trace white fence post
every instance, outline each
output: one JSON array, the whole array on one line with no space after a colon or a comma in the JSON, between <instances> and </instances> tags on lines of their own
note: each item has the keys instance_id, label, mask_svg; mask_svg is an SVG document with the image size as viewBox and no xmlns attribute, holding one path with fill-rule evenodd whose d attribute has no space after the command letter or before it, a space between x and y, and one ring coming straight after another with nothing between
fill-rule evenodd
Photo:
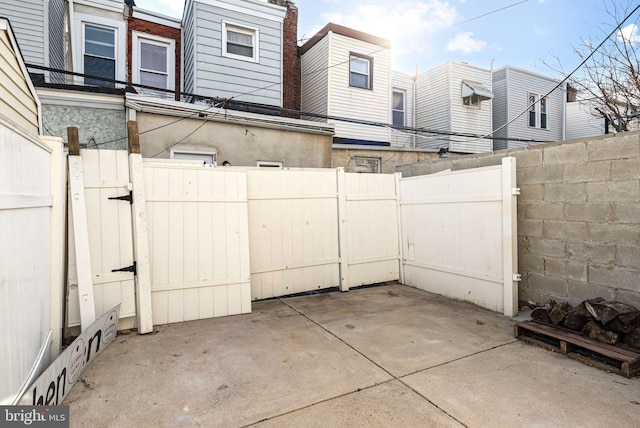
<instances>
[{"instance_id":1,"label":"white fence post","mask_svg":"<svg viewBox=\"0 0 640 428\"><path fill-rule=\"evenodd\" d=\"M74 231L74 244L76 260L81 326L82 331L94 322L96 318L91 267L90 252L85 196L82 159L80 155L78 133L78 128L70 127L68 131L68 141L70 154L68 158L69 170L69 182L71 197L72 226Z\"/></svg>"},{"instance_id":2,"label":"white fence post","mask_svg":"<svg viewBox=\"0 0 640 428\"><path fill-rule=\"evenodd\" d=\"M66 165L65 158L62 154L63 147L61 138L47 137L39 137L51 149L50 162L51 167L50 174L50 183L52 199L51 222L51 275L50 288L51 292L50 305L50 328L52 332L52 345L50 349L50 361L56 360L62 348L62 332L64 320L63 312L65 297L64 291L65 255L65 235L66 231L65 214L67 196Z\"/></svg>"},{"instance_id":3,"label":"white fence post","mask_svg":"<svg viewBox=\"0 0 640 428\"><path fill-rule=\"evenodd\" d=\"M349 272L348 243L348 232L346 208L346 192L345 173L344 168L337 168L336 172L337 176L338 211L337 215L338 225L338 238L339 248L340 270L340 291L349 291L349 282L348 278Z\"/></svg>"},{"instance_id":4,"label":"white fence post","mask_svg":"<svg viewBox=\"0 0 640 428\"><path fill-rule=\"evenodd\" d=\"M402 174L398 172L399 173L394 173L396 196L397 217L397 221L399 254L399 282L404 285L404 244L403 227L401 207L400 203L401 199L400 191L401 191L400 181L402 177Z\"/></svg>"},{"instance_id":5,"label":"white fence post","mask_svg":"<svg viewBox=\"0 0 640 428\"><path fill-rule=\"evenodd\" d=\"M129 146L130 150L129 159L130 177L132 184L132 215L134 260L136 260L136 274L135 278L136 290L136 306L137 326L139 334L149 333L153 331L150 261L148 238L148 231L142 157L140 153L137 123L129 120L128 124Z\"/></svg>"},{"instance_id":6,"label":"white fence post","mask_svg":"<svg viewBox=\"0 0 640 428\"><path fill-rule=\"evenodd\" d=\"M517 218L516 159L512 157L506 157L502 159L502 196L503 228L503 270L504 292L504 315L509 316L515 316L518 312L518 283L516 278L518 266L517 243Z\"/></svg>"}]
</instances>

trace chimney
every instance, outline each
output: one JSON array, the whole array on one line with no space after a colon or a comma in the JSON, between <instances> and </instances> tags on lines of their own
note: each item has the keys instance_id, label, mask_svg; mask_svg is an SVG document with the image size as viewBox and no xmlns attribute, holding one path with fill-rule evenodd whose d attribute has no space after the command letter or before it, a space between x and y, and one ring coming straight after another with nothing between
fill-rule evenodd
<instances>
[{"instance_id":1,"label":"chimney","mask_svg":"<svg viewBox=\"0 0 640 428\"><path fill-rule=\"evenodd\" d=\"M269 0L269 3L281 6L288 8L287 9L283 24L283 108L300 111L301 103L301 67L300 58L298 52L297 36L298 16L298 9L294 2L287 0ZM297 115L286 115L289 117L300 117Z\"/></svg>"}]
</instances>

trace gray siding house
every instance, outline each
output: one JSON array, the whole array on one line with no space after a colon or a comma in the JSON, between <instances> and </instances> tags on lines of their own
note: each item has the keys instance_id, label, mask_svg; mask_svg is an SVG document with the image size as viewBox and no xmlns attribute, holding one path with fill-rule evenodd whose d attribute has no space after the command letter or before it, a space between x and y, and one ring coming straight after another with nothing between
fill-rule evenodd
<instances>
[{"instance_id":1,"label":"gray siding house","mask_svg":"<svg viewBox=\"0 0 640 428\"><path fill-rule=\"evenodd\" d=\"M494 150L500 150L546 142L564 141L566 137L566 85L563 85L545 97L559 82L551 78L511 66L506 66L493 71L493 129L502 128L494 134ZM520 114L512 123L508 122Z\"/></svg>"},{"instance_id":2,"label":"gray siding house","mask_svg":"<svg viewBox=\"0 0 640 428\"><path fill-rule=\"evenodd\" d=\"M422 132L416 143L417 147L425 149L444 149L451 152L462 153L479 153L492 151L492 140L475 137L465 137L465 133L475 136L484 136L491 133L493 96L490 70L470 65L466 63L450 61L433 68L417 76L416 89L416 127L438 132L431 134ZM448 133L453 135L443 135Z\"/></svg>"},{"instance_id":3,"label":"gray siding house","mask_svg":"<svg viewBox=\"0 0 640 428\"><path fill-rule=\"evenodd\" d=\"M288 7L261 0L187 0L184 8L182 33L184 54L183 61L184 91L208 97L229 98L241 101L282 107L283 103L283 23Z\"/></svg>"}]
</instances>

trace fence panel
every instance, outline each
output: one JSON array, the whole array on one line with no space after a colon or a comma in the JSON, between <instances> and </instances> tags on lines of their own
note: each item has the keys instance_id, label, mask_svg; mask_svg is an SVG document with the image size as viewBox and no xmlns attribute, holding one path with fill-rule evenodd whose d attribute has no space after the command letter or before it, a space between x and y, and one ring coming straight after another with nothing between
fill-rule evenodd
<instances>
[{"instance_id":1,"label":"fence panel","mask_svg":"<svg viewBox=\"0 0 640 428\"><path fill-rule=\"evenodd\" d=\"M336 170L247 169L249 209L249 231L251 255L251 296L254 300L338 286L340 282L339 266L337 196Z\"/></svg>"},{"instance_id":2,"label":"fence panel","mask_svg":"<svg viewBox=\"0 0 640 428\"><path fill-rule=\"evenodd\" d=\"M246 173L242 171L210 167L194 163L143 160L150 251L153 324L162 324L251 312L250 293L249 253Z\"/></svg>"},{"instance_id":3,"label":"fence panel","mask_svg":"<svg viewBox=\"0 0 640 428\"><path fill-rule=\"evenodd\" d=\"M109 199L128 195L130 183L127 151L119 150L81 150L82 159L90 253L91 267L96 317L100 317L117 304L121 304L119 329L126 329L135 327L135 288L133 272L111 272L134 264L133 249L131 206L128 201ZM77 282L73 267L69 272L69 287L68 326L79 326L81 322ZM69 245L69 260L72 267L75 259L74 247ZM72 226L70 229L70 243L74 239Z\"/></svg>"},{"instance_id":4,"label":"fence panel","mask_svg":"<svg viewBox=\"0 0 640 428\"><path fill-rule=\"evenodd\" d=\"M507 158L502 166L487 167L411 178L401 180L401 204L404 256L405 284L446 296L469 301L492 310L512 315L517 311L517 290L513 276L516 264L515 241L515 198L512 194L512 187L515 183L515 163L512 158Z\"/></svg>"},{"instance_id":5,"label":"fence panel","mask_svg":"<svg viewBox=\"0 0 640 428\"><path fill-rule=\"evenodd\" d=\"M400 271L400 255L398 211L397 207L398 199L396 188L397 175L381 174L356 174L351 173L345 174L347 237L347 249L346 266L342 267L347 270L346 277L347 287L351 287L389 281L398 280Z\"/></svg>"}]
</instances>

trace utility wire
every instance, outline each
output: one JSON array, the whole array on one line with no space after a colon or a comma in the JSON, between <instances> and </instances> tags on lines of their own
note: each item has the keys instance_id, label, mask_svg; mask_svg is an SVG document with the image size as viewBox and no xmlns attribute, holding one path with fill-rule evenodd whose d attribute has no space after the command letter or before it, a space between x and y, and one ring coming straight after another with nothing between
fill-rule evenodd
<instances>
[{"instance_id":1,"label":"utility wire","mask_svg":"<svg viewBox=\"0 0 640 428\"><path fill-rule=\"evenodd\" d=\"M527 106L523 111L503 125L481 138L486 138L505 128L531 109L531 107L538 103L556 90L561 86L574 74L603 46L606 41L610 39L613 34L617 32L624 22L640 8L640 3L610 32L608 36L604 38L596 48L592 50L590 54L562 80L552 89L543 96L539 98Z\"/></svg>"},{"instance_id":2,"label":"utility wire","mask_svg":"<svg viewBox=\"0 0 640 428\"><path fill-rule=\"evenodd\" d=\"M501 8L497 9L469 19L457 23L454 25L459 25L473 21L478 19L498 12L518 5L526 2L529 0L523 0L516 3L511 4Z\"/></svg>"}]
</instances>

